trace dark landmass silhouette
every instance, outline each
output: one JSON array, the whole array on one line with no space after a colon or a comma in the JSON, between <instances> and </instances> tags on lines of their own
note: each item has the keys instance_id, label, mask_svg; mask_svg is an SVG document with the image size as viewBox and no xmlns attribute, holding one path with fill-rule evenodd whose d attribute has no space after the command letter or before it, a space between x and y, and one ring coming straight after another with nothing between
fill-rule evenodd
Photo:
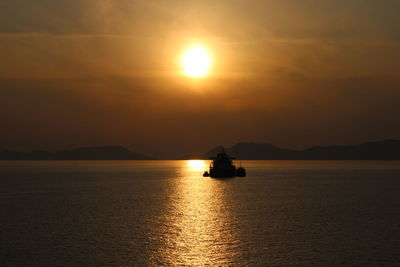
<instances>
[{"instance_id":1,"label":"dark landmass silhouette","mask_svg":"<svg viewBox=\"0 0 400 267\"><path fill-rule=\"evenodd\" d=\"M197 157L203 159L207 159L222 151L226 152L230 155L243 160L400 160L400 140L384 140L386 141L370 142L354 145L329 146L325 147L321 146L317 146L303 150L299 150L283 149L270 144L243 143L239 143L229 148L226 148L219 146Z\"/></svg>"},{"instance_id":2,"label":"dark landmass silhouette","mask_svg":"<svg viewBox=\"0 0 400 267\"><path fill-rule=\"evenodd\" d=\"M64 150L52 153L52 152L45 151L39 150L31 152L24 152L6 151L0 152L0 160L150 160L154 158L132 152L121 146L103 146L101 147L84 147L71 150Z\"/></svg>"},{"instance_id":3,"label":"dark landmass silhouette","mask_svg":"<svg viewBox=\"0 0 400 267\"><path fill-rule=\"evenodd\" d=\"M354 145L326 146L317 146L303 150L284 149L270 144L239 143L229 148L218 146L203 154L193 155L183 157L180 159L208 159L223 151L241 160L400 160L400 140L384 140L386 141L371 142ZM84 147L71 150L64 150L56 152L51 152L40 150L30 152L0 151L0 160L152 160L157 158L155 158L132 152L121 146L104 146L100 147Z\"/></svg>"}]
</instances>

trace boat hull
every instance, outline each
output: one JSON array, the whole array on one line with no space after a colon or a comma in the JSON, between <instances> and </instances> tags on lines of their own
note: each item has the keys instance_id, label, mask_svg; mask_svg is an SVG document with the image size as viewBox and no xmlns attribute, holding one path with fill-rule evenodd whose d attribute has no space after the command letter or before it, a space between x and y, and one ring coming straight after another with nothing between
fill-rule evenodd
<instances>
[{"instance_id":1,"label":"boat hull","mask_svg":"<svg viewBox=\"0 0 400 267\"><path fill-rule=\"evenodd\" d=\"M215 178L224 178L241 177L245 177L246 175L244 168L240 168L236 169L237 168L223 169L219 169L211 168L209 174L210 177Z\"/></svg>"},{"instance_id":2,"label":"boat hull","mask_svg":"<svg viewBox=\"0 0 400 267\"><path fill-rule=\"evenodd\" d=\"M229 178L236 177L236 170L210 170L210 177L215 178Z\"/></svg>"},{"instance_id":3,"label":"boat hull","mask_svg":"<svg viewBox=\"0 0 400 267\"><path fill-rule=\"evenodd\" d=\"M241 167L237 168L236 167L231 160L235 158L230 157L225 153L219 153L216 157L212 157L213 162L210 166L209 172L205 172L203 175L204 177L221 178L243 177L247 176L246 175L246 172L244 168L240 166Z\"/></svg>"}]
</instances>

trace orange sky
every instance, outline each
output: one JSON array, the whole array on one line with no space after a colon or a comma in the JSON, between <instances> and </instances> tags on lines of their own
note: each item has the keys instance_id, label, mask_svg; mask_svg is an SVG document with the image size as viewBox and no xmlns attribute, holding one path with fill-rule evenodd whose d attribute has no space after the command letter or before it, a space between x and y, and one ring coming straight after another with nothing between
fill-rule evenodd
<instances>
[{"instance_id":1,"label":"orange sky","mask_svg":"<svg viewBox=\"0 0 400 267\"><path fill-rule=\"evenodd\" d=\"M270 143L285 147L300 148L318 144L324 145L360 142L390 138L400 138L400 124L396 116L400 113L398 102L400 98L400 18L397 14L400 3L394 0L347 0L331 1L309 0L253 1L237 0L213 1L169 0L143 1L121 0L87 1L68 0L3 0L0 6L0 149L58 149L82 146L120 144L138 152L159 156L174 156L207 150L215 145L230 145L242 141ZM212 51L214 61L213 74L203 79L193 80L181 74L179 59L184 49L194 43L202 43Z\"/></svg>"}]
</instances>

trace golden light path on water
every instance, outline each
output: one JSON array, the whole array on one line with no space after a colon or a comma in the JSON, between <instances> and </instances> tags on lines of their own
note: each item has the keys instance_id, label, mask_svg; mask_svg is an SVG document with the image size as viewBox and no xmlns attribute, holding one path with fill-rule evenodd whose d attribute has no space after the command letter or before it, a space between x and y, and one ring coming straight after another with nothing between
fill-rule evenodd
<instances>
[{"instance_id":1,"label":"golden light path on water","mask_svg":"<svg viewBox=\"0 0 400 267\"><path fill-rule=\"evenodd\" d=\"M200 171L205 170L208 165L207 164L204 160L188 160L187 163L187 169L193 172L197 172L196 173Z\"/></svg>"},{"instance_id":2,"label":"golden light path on water","mask_svg":"<svg viewBox=\"0 0 400 267\"><path fill-rule=\"evenodd\" d=\"M235 262L237 251L236 247L239 243L235 230L230 227L232 224L231 218L230 201L227 192L224 192L224 181L207 178L202 177L202 172L208 168L208 161L187 161L183 166L175 181L175 190L174 194L170 199L168 216L165 218L164 227L169 230L165 231L164 245L160 247L158 254L162 262L174 265L198 266L218 264L231 264Z\"/></svg>"}]
</instances>

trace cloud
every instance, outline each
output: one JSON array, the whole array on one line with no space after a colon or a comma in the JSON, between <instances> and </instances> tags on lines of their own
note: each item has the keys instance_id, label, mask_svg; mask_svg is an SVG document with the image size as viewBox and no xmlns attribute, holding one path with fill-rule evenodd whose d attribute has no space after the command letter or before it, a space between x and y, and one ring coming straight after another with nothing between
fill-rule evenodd
<instances>
[{"instance_id":1,"label":"cloud","mask_svg":"<svg viewBox=\"0 0 400 267\"><path fill-rule=\"evenodd\" d=\"M4 0L0 5L0 121L2 127L2 148L52 148L75 147L80 145L111 144L133 145L141 152L167 153L193 151L217 144L229 145L238 141L272 142L287 147L306 146L316 144L350 143L373 139L395 138L400 136L400 127L393 115L400 111L395 100L399 98L400 61L397 20L393 13L398 2L358 1L217 1L93 1L52 1ZM195 41L204 41L215 54L215 75L204 80L194 81L182 77L179 72L179 56L185 46Z\"/></svg>"}]
</instances>

